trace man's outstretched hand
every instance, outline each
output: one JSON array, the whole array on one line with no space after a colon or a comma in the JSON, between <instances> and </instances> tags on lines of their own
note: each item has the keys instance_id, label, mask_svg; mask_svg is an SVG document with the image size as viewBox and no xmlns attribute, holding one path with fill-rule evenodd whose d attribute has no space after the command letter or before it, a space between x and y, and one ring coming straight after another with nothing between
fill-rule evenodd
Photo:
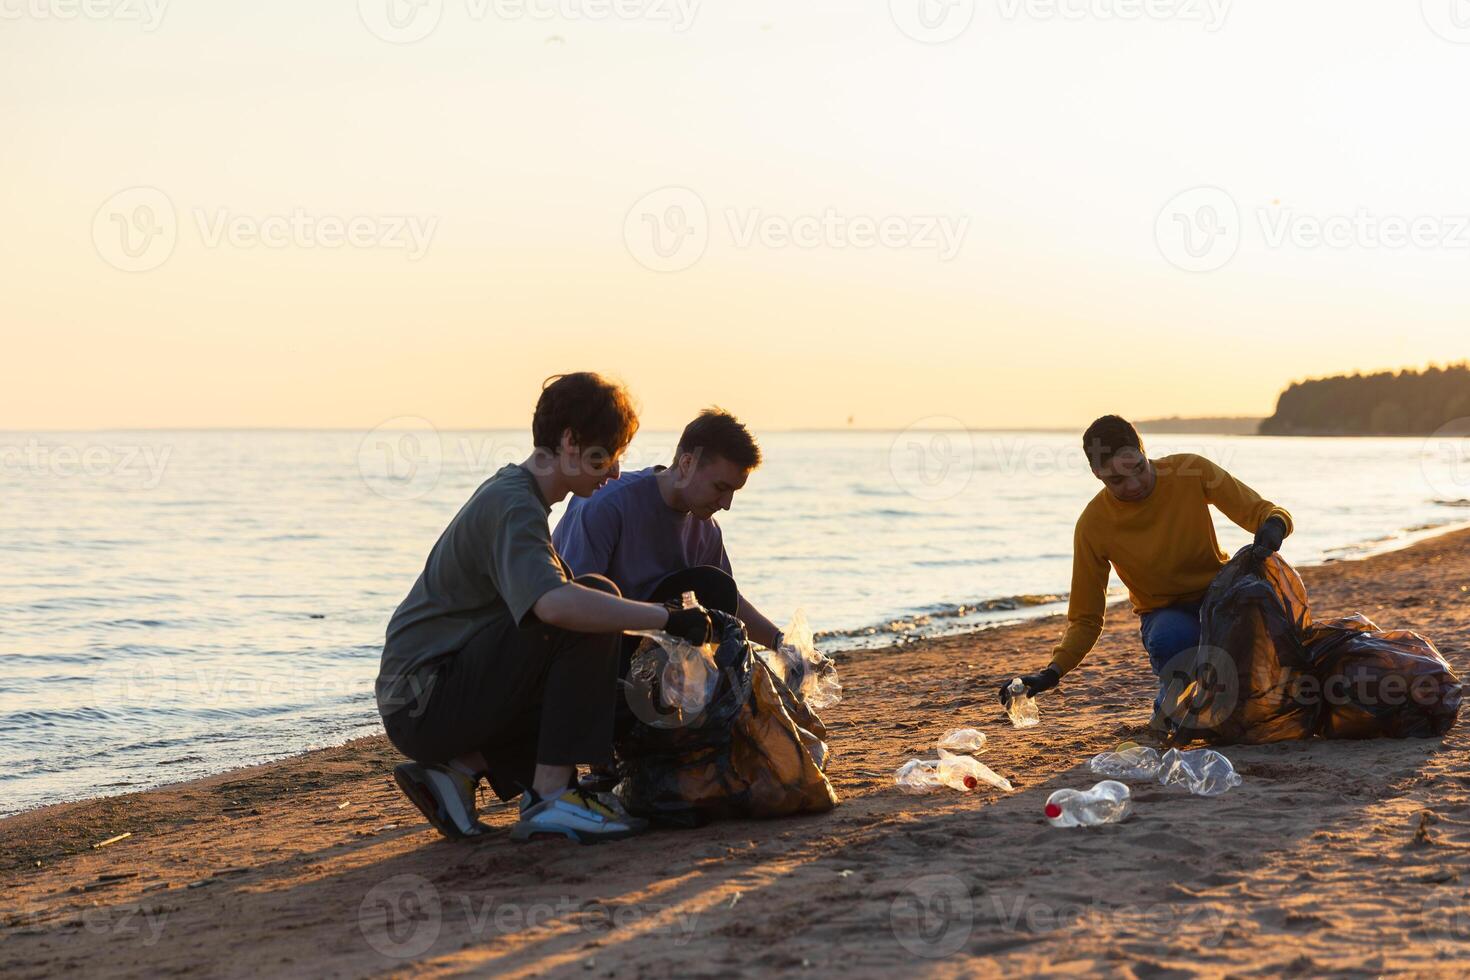
<instances>
[{"instance_id":1,"label":"man's outstretched hand","mask_svg":"<svg viewBox=\"0 0 1470 980\"><path fill-rule=\"evenodd\" d=\"M1252 550L1252 557L1258 561L1263 561L1279 551L1283 543L1286 532L1286 524L1278 517L1273 516L1267 519L1260 527L1256 533Z\"/></svg>"},{"instance_id":2,"label":"man's outstretched hand","mask_svg":"<svg viewBox=\"0 0 1470 980\"><path fill-rule=\"evenodd\" d=\"M1053 668L1049 667L1040 672L1021 676L1020 678L1027 691L1027 695L1033 698L1042 692L1056 688L1061 675ZM1007 680L1000 685L999 694L1002 705L1008 704L1010 696L1009 689L1011 681Z\"/></svg>"},{"instance_id":3,"label":"man's outstretched hand","mask_svg":"<svg viewBox=\"0 0 1470 980\"><path fill-rule=\"evenodd\" d=\"M711 641L713 629L708 612L701 606L697 605L683 609L676 601L666 604L668 611L668 619L663 630L696 646L701 646Z\"/></svg>"}]
</instances>

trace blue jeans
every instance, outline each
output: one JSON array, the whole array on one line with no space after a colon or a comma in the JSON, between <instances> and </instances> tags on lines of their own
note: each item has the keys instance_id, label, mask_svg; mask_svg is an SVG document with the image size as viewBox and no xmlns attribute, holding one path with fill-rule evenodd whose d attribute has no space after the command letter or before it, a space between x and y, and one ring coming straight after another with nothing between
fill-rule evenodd
<instances>
[{"instance_id":1,"label":"blue jeans","mask_svg":"<svg viewBox=\"0 0 1470 980\"><path fill-rule=\"evenodd\" d=\"M1198 646L1200 639L1200 602L1193 602L1167 607L1142 614L1140 632L1143 644L1149 656L1150 665L1159 680L1159 690L1154 702L1156 711L1162 707L1164 693L1171 679L1165 676L1166 668L1175 657Z\"/></svg>"}]
</instances>

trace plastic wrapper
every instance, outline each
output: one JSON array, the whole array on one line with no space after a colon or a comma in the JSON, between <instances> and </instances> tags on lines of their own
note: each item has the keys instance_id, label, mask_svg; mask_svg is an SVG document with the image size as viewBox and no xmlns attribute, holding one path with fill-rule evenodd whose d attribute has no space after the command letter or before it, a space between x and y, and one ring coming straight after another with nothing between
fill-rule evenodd
<instances>
[{"instance_id":1,"label":"plastic wrapper","mask_svg":"<svg viewBox=\"0 0 1470 980\"><path fill-rule=\"evenodd\" d=\"M760 654L775 675L811 709L821 710L840 703L842 691L835 664L832 660L816 650L813 633L803 610L798 609L783 633L785 641L779 651L761 650Z\"/></svg>"},{"instance_id":2,"label":"plastic wrapper","mask_svg":"<svg viewBox=\"0 0 1470 980\"><path fill-rule=\"evenodd\" d=\"M1241 784L1242 780L1227 757L1211 749L1200 749L1185 751L1171 749L1162 756L1158 778L1162 785L1185 785L1193 794L1207 797L1220 795Z\"/></svg>"},{"instance_id":3,"label":"plastic wrapper","mask_svg":"<svg viewBox=\"0 0 1470 980\"><path fill-rule=\"evenodd\" d=\"M1462 695L1461 684L1431 641L1412 631L1383 631L1361 614L1314 624L1306 633L1306 647L1314 666L1315 691L1303 691L1303 696L1317 696L1323 706L1318 732L1327 738L1430 737L1445 734L1455 723Z\"/></svg>"},{"instance_id":4,"label":"plastic wrapper","mask_svg":"<svg viewBox=\"0 0 1470 980\"><path fill-rule=\"evenodd\" d=\"M1160 755L1156 749L1131 743L1125 743L1114 750L1098 754L1088 763L1091 772L1117 778L1152 780L1158 778L1161 765Z\"/></svg>"},{"instance_id":5,"label":"plastic wrapper","mask_svg":"<svg viewBox=\"0 0 1470 980\"><path fill-rule=\"evenodd\" d=\"M1249 546L1237 554L1212 583L1201 605L1201 647L1181 658L1181 682L1168 686L1163 707L1175 742L1259 743L1308 738L1431 737L1445 734L1456 722L1462 694L1461 683L1429 639L1408 631L1384 631L1360 615L1313 624L1305 589L1295 571L1277 554L1262 562L1252 558Z\"/></svg>"},{"instance_id":6,"label":"plastic wrapper","mask_svg":"<svg viewBox=\"0 0 1470 980\"><path fill-rule=\"evenodd\" d=\"M695 826L719 817L770 817L831 810L838 799L823 770L829 754L824 723L754 653L739 620L712 609L718 643L702 649L657 636L647 638L633 656L626 691L636 720L615 744L622 780L616 792L629 811L666 825ZM708 692L697 711L693 692ZM708 687L707 668L713 667L713 688Z\"/></svg>"}]
</instances>

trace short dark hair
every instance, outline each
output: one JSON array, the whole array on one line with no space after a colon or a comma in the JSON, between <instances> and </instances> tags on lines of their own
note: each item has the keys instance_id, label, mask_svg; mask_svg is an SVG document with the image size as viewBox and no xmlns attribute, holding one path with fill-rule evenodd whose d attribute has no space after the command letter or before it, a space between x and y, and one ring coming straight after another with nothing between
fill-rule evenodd
<instances>
[{"instance_id":1,"label":"short dark hair","mask_svg":"<svg viewBox=\"0 0 1470 980\"><path fill-rule=\"evenodd\" d=\"M762 463L762 452L753 436L737 418L716 406L702 411L683 431L678 442L676 454L694 453L700 464L715 457L721 457L746 470L753 470Z\"/></svg>"},{"instance_id":2,"label":"short dark hair","mask_svg":"<svg viewBox=\"0 0 1470 980\"><path fill-rule=\"evenodd\" d=\"M623 451L637 432L640 423L630 395L624 386L591 372L576 372L549 377L545 382L536 405L532 422L532 435L535 447L556 451L564 431L570 430L573 439L582 450L596 449L611 453Z\"/></svg>"},{"instance_id":3,"label":"short dark hair","mask_svg":"<svg viewBox=\"0 0 1470 980\"><path fill-rule=\"evenodd\" d=\"M1133 424L1117 415L1107 415L1097 419L1088 427L1083 436L1083 447L1091 467L1095 470L1101 470L1121 449L1130 448L1144 454L1143 440Z\"/></svg>"}]
</instances>

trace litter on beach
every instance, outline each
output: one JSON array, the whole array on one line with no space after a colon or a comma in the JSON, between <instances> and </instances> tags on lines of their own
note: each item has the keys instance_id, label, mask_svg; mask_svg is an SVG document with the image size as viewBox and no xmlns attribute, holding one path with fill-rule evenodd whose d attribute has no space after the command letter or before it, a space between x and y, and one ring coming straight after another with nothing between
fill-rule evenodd
<instances>
[{"instance_id":1,"label":"litter on beach","mask_svg":"<svg viewBox=\"0 0 1470 980\"><path fill-rule=\"evenodd\" d=\"M1185 785L1194 795L1216 796L1244 783L1229 759L1217 751L1210 749L1181 750L1172 748L1160 756L1156 749L1125 741L1112 751L1101 753L1089 761L1089 768L1094 773L1125 779L1157 780L1162 785Z\"/></svg>"},{"instance_id":2,"label":"litter on beach","mask_svg":"<svg viewBox=\"0 0 1470 980\"><path fill-rule=\"evenodd\" d=\"M1009 687L1005 707L1006 713L1015 728L1027 728L1039 725L1039 710L1034 699L1027 693L1027 689L1020 677L1015 677Z\"/></svg>"}]
</instances>

